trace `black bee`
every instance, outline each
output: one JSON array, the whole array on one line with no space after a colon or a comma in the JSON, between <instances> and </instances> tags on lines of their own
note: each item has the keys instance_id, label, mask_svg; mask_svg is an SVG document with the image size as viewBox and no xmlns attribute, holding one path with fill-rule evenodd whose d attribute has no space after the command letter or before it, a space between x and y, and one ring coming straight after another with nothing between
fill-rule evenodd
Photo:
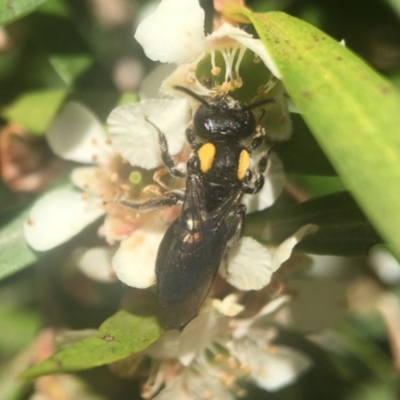
<instances>
[{"instance_id":1,"label":"black bee","mask_svg":"<svg viewBox=\"0 0 400 400\"><path fill-rule=\"evenodd\" d=\"M204 98L183 87L175 87L202 103L193 116L192 123L186 131L186 136L192 150L185 173L176 168L173 158L169 153L167 141L163 133L149 120L158 133L162 159L172 176L181 178L186 176L186 187L184 191L169 191L162 197L143 202L123 201L121 203L142 212L182 204L182 213L168 228L160 244L156 261L156 288L162 322L167 329L179 329L195 317L209 292L227 249L241 237L244 229L246 208L241 202L244 193L255 194L263 187L269 151L262 154L254 174L250 169L251 153L264 142L265 130L257 125L252 109L262 104L275 101L271 98L247 106L225 94L209 98ZM250 142L246 147L245 141Z\"/></svg>"}]
</instances>

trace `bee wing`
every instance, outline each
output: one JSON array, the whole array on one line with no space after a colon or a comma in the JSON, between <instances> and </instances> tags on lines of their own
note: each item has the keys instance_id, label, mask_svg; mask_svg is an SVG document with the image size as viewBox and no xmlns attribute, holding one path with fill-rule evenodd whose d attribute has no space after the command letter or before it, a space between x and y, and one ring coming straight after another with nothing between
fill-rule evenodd
<instances>
[{"instance_id":1,"label":"bee wing","mask_svg":"<svg viewBox=\"0 0 400 400\"><path fill-rule=\"evenodd\" d=\"M164 325L168 328L178 328L190 321L197 313L209 292L226 249L227 243L238 222L232 214L236 204L240 202L239 196L230 198L223 206L211 214L206 210L204 198L205 194L202 182L198 176L192 175L188 180L184 205L181 215L168 228L159 248L156 264L157 286L161 315Z\"/></svg>"}]
</instances>

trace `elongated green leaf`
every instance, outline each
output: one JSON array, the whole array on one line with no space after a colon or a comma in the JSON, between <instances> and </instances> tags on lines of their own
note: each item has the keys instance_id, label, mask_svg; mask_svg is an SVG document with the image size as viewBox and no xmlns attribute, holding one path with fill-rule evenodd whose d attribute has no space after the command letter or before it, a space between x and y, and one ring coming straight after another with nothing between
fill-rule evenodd
<instances>
[{"instance_id":1,"label":"elongated green leaf","mask_svg":"<svg viewBox=\"0 0 400 400\"><path fill-rule=\"evenodd\" d=\"M293 175L289 175L289 180L296 184L297 186L311 197L316 197L323 196L334 193L339 192L345 191L346 189L341 181L339 177L325 176L294 175Z\"/></svg>"},{"instance_id":2,"label":"elongated green leaf","mask_svg":"<svg viewBox=\"0 0 400 400\"><path fill-rule=\"evenodd\" d=\"M286 173L290 173L325 176L336 176L336 172L328 160L303 120L299 114L291 114L293 129L292 137L287 141L275 146L274 150L279 156L283 163L284 167Z\"/></svg>"},{"instance_id":3,"label":"elongated green leaf","mask_svg":"<svg viewBox=\"0 0 400 400\"><path fill-rule=\"evenodd\" d=\"M28 213L27 211L18 214L6 215L0 218L0 280L34 263L37 259L37 257L27 244L23 235L22 226L27 217Z\"/></svg>"},{"instance_id":4,"label":"elongated green leaf","mask_svg":"<svg viewBox=\"0 0 400 400\"><path fill-rule=\"evenodd\" d=\"M22 95L18 98L10 105L1 112L2 116L11 122L17 122L34 133L39 134L43 134L54 117L58 109L63 102L68 93L66 90L60 89L55 90L41 90L28 92Z\"/></svg>"},{"instance_id":5,"label":"elongated green leaf","mask_svg":"<svg viewBox=\"0 0 400 400\"><path fill-rule=\"evenodd\" d=\"M42 4L48 0L0 0L0 26L4 26L24 16L33 11Z\"/></svg>"},{"instance_id":6,"label":"elongated green leaf","mask_svg":"<svg viewBox=\"0 0 400 400\"><path fill-rule=\"evenodd\" d=\"M400 198L398 187L400 180L400 136L398 131L400 124L400 94L378 74L346 48L311 25L283 13L275 12L264 14L254 14L243 8L230 11L241 17L248 18L253 24L275 63L287 90L319 143L351 192L385 239L390 243L396 255L400 258L400 237L398 233L400 224L399 202Z\"/></svg>"},{"instance_id":7,"label":"elongated green leaf","mask_svg":"<svg viewBox=\"0 0 400 400\"><path fill-rule=\"evenodd\" d=\"M160 337L163 331L155 315L155 311L153 307L143 306L138 306L130 312L124 310L117 313L108 319L101 325L97 336L88 338L76 343L29 369L21 377L29 379L44 375L62 372L83 370L111 363L143 350Z\"/></svg>"},{"instance_id":8,"label":"elongated green leaf","mask_svg":"<svg viewBox=\"0 0 400 400\"><path fill-rule=\"evenodd\" d=\"M41 49L51 65L62 80L68 87L72 86L80 76L90 69L95 63L94 57L87 44L83 39L77 30L75 25L68 19L61 16L45 12L39 12L29 17L29 21L33 29L34 33L33 38Z\"/></svg>"},{"instance_id":9,"label":"elongated green leaf","mask_svg":"<svg viewBox=\"0 0 400 400\"><path fill-rule=\"evenodd\" d=\"M274 207L267 210L249 215L246 226L246 235L252 236L262 242L272 244L279 244L304 225L312 223L320 226L317 232L304 238L296 248L309 253L348 256L363 256L371 246L381 241L379 236L360 210L348 192L341 192L307 201L298 205L278 210Z\"/></svg>"},{"instance_id":10,"label":"elongated green leaf","mask_svg":"<svg viewBox=\"0 0 400 400\"><path fill-rule=\"evenodd\" d=\"M386 1L393 9L399 16L400 14L400 1L398 0L386 0Z\"/></svg>"},{"instance_id":11,"label":"elongated green leaf","mask_svg":"<svg viewBox=\"0 0 400 400\"><path fill-rule=\"evenodd\" d=\"M30 343L39 329L40 325L40 318L38 314L33 311L23 310L17 309L8 305L0 304L0 321L2 321L2 328L0 332L0 351L2 355L16 352Z\"/></svg>"}]
</instances>

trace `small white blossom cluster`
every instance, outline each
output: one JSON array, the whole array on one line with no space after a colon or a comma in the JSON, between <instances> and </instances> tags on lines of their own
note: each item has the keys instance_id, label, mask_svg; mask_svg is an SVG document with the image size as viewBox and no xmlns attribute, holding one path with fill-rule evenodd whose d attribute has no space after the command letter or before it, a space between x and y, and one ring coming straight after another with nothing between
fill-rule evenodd
<instances>
[{"instance_id":1,"label":"small white blossom cluster","mask_svg":"<svg viewBox=\"0 0 400 400\"><path fill-rule=\"evenodd\" d=\"M157 132L147 121L147 117L165 134L171 154L184 163L188 155L184 132L190 121L192 105L187 97L150 99L121 106L114 110L108 119L109 137L95 116L79 103L68 103L47 131L47 139L54 153L62 158L87 165L73 169L71 181L83 194L73 188L58 188L44 195L34 206L24 227L27 241L35 250L46 251L68 240L104 214L106 218L98 233L110 244L120 243L119 248L99 247L84 251L78 266L93 277L104 281L114 279L115 275L122 281L132 287L145 288L155 284L154 265L158 246L169 222L178 214L176 209L141 216L117 204L119 199L141 199L161 195L164 189L151 181L152 171L163 167L159 150ZM181 3L171 0L163 0L153 14L139 25L136 36L151 59L178 64L177 69L163 82L164 94L175 84L190 88L199 94L206 94L232 87L232 81L239 78L240 54L249 50L254 52L274 73L278 73L261 42L238 28L225 24L209 36L203 33L204 13L196 0ZM306 232L301 231L293 236L294 240L284 243L284 248L269 250L251 238L243 238L240 243L229 255L226 268L220 270L230 284L241 290L260 289L269 283L272 274L290 255L292 249ZM276 156L272 155L270 168L263 189L255 196L245 195L244 200L249 213L270 207L282 191L284 179L282 165ZM209 54L214 61L216 52L221 52L225 61L225 85L208 89L195 77L196 65ZM290 133L290 123L283 123L275 134L282 138ZM177 9L186 17L176 20ZM277 106L287 113L286 102ZM212 60L212 70L218 68ZM100 265L96 269L90 265Z\"/></svg>"},{"instance_id":2,"label":"small white blossom cluster","mask_svg":"<svg viewBox=\"0 0 400 400\"><path fill-rule=\"evenodd\" d=\"M290 300L289 296L282 295L267 303L250 317L240 319L235 316L245 308L237 302L238 298L234 293L221 300L209 300L203 307L198 315L181 332L174 330L168 331L157 341L139 355L134 355L127 361L122 361L119 369L129 370L129 375L136 374L146 356L151 357L150 376L142 388L142 398L159 400L174 399L184 400L201 399L234 399L245 396L245 383L250 382L267 391L275 391L295 381L299 375L311 365L310 359L301 352L286 346L273 344L277 331L269 325L275 314ZM112 367L118 371L118 363Z\"/></svg>"},{"instance_id":3,"label":"small white blossom cluster","mask_svg":"<svg viewBox=\"0 0 400 400\"><path fill-rule=\"evenodd\" d=\"M140 200L161 196L166 189L182 188L184 183L166 176L164 185L151 180L163 168L155 125L165 134L171 154L184 165L189 154L184 134L196 106L193 101L171 89L176 85L184 86L199 95L209 96L222 91L227 93L244 85L239 67L246 52L252 52L273 74L261 89L263 96L275 86L279 73L261 42L242 30L226 23L207 37L203 31L204 13L196 0L162 0L155 12L140 24L135 35L149 58L166 63L175 63L178 68L162 83L162 93L169 98L149 99L118 107L109 116L109 136L91 112L78 103L67 104L47 131L47 138L53 152L62 158L85 165L74 169L70 177L74 186L57 188L41 197L33 207L24 226L26 239L35 250L46 251L66 242L100 217L106 216L98 232L108 245L87 249L83 252L78 263L82 271L95 279L109 281L117 278L131 287L147 288L155 284L155 261L159 245L168 225L180 213L177 207L161 211L139 214L119 204L119 200ZM261 388L275 390L293 381L309 364L309 360L297 351L284 347L270 347L270 330L258 324L287 300L268 304L251 319L233 319L243 308L229 297L225 301L210 300L197 317L186 326L182 333L170 331L146 351L158 366L152 384L148 383L146 397L152 397L165 385L157 399L234 398L240 379L249 379ZM307 234L315 231L315 226L305 226L275 249L267 249L251 237L244 237L228 254L219 273L237 290L258 290L269 284L273 273L290 257L293 247ZM262 190L255 196L245 195L243 201L249 213L270 207L283 189L284 175L280 160L272 153L270 167ZM262 121L268 124L271 138L284 140L290 133L290 121L282 90L278 92L278 99ZM212 76L223 75L221 84L209 86L197 77L197 67L206 57L210 57L210 72ZM165 376L166 366L172 364L161 359L173 360L173 380ZM222 56L224 63L224 73L216 60Z\"/></svg>"}]
</instances>

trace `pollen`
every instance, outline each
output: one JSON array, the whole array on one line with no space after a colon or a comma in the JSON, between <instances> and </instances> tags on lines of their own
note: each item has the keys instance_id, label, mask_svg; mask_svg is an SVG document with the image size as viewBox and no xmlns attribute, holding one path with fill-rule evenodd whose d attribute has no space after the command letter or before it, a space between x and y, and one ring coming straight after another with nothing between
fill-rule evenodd
<instances>
[{"instance_id":1,"label":"pollen","mask_svg":"<svg viewBox=\"0 0 400 400\"><path fill-rule=\"evenodd\" d=\"M238 163L237 176L238 180L243 180L249 167L250 163L250 156L247 150L243 149L240 154Z\"/></svg>"},{"instance_id":2,"label":"pollen","mask_svg":"<svg viewBox=\"0 0 400 400\"><path fill-rule=\"evenodd\" d=\"M220 90L226 93L230 92L233 89L232 86L231 82L228 82L226 81L221 84Z\"/></svg>"},{"instance_id":3,"label":"pollen","mask_svg":"<svg viewBox=\"0 0 400 400\"><path fill-rule=\"evenodd\" d=\"M234 89L235 89L239 88L243 86L243 81L241 77L238 77L232 80L232 85Z\"/></svg>"},{"instance_id":4,"label":"pollen","mask_svg":"<svg viewBox=\"0 0 400 400\"><path fill-rule=\"evenodd\" d=\"M226 372L221 372L219 375L219 379L221 383L226 387L224 388L232 388L234 385L236 381L236 377L232 374L230 374Z\"/></svg>"},{"instance_id":5,"label":"pollen","mask_svg":"<svg viewBox=\"0 0 400 400\"><path fill-rule=\"evenodd\" d=\"M206 143L198 150L198 154L200 162L200 168L203 173L207 173L211 168L215 157L216 150L215 146L211 143Z\"/></svg>"},{"instance_id":6,"label":"pollen","mask_svg":"<svg viewBox=\"0 0 400 400\"><path fill-rule=\"evenodd\" d=\"M241 365L239 369L240 369L240 372L244 375L250 375L252 371L250 367L246 365L242 364L244 365Z\"/></svg>"},{"instance_id":7,"label":"pollen","mask_svg":"<svg viewBox=\"0 0 400 400\"><path fill-rule=\"evenodd\" d=\"M216 66L211 69L211 74L215 76L218 76L221 72L221 68Z\"/></svg>"}]
</instances>

